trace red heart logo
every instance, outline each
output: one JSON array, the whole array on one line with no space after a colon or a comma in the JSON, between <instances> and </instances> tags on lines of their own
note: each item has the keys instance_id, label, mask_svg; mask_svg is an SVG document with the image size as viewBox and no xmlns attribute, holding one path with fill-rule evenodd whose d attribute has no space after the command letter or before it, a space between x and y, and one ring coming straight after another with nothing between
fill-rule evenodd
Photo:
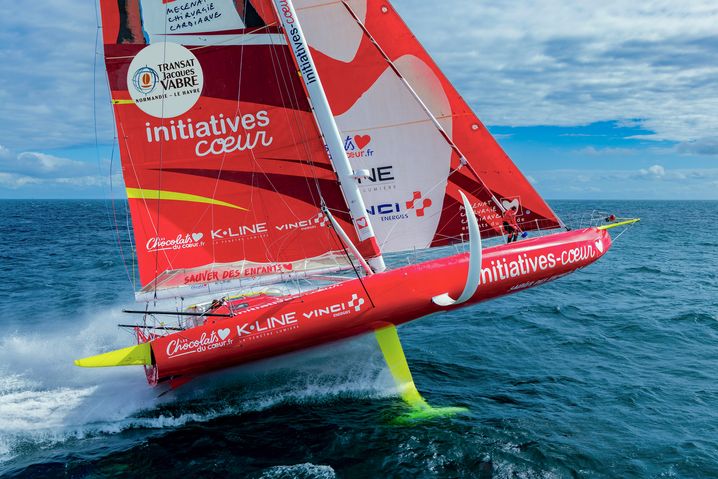
<instances>
[{"instance_id":1,"label":"red heart logo","mask_svg":"<svg viewBox=\"0 0 718 479\"><path fill-rule=\"evenodd\" d=\"M369 135L354 135L354 140L357 146L360 150L364 149L371 141L371 136Z\"/></svg>"},{"instance_id":2,"label":"red heart logo","mask_svg":"<svg viewBox=\"0 0 718 479\"><path fill-rule=\"evenodd\" d=\"M368 225L367 219L366 217L363 217L356 219L356 224L358 228L359 229L363 229L367 227Z\"/></svg>"},{"instance_id":3,"label":"red heart logo","mask_svg":"<svg viewBox=\"0 0 718 479\"><path fill-rule=\"evenodd\" d=\"M293 264L291 263L287 263L283 265L284 270L288 271L292 271L293 269Z\"/></svg>"}]
</instances>

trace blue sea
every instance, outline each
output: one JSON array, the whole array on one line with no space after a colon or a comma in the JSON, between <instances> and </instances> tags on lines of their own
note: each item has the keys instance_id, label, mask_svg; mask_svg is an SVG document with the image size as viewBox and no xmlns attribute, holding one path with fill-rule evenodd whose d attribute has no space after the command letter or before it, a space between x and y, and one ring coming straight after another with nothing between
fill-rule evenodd
<instances>
[{"instance_id":1,"label":"blue sea","mask_svg":"<svg viewBox=\"0 0 718 479\"><path fill-rule=\"evenodd\" d=\"M89 370L73 367L72 359L132 344L132 336L115 324L131 321L120 309L133 305L133 265L128 253L123 205L100 201L0 201L0 475L10 477L128 478L135 477L350 478L718 478L718 202L551 202L561 217L574 218L595 209L643 218L641 222L618 238L610 252L596 264L551 284L441 316L423 319L398 328L417 386L431 405L466 407L466 414L398 426L391 420L406 412L372 337L359 338L209 376L161 397L147 385L141 368ZM115 221L120 226L122 254L116 237Z\"/></svg>"}]
</instances>

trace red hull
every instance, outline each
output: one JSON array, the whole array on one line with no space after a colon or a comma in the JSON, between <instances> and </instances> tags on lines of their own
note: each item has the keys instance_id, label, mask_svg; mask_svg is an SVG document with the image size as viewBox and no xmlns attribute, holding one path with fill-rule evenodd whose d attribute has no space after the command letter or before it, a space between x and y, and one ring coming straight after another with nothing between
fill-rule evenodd
<instances>
[{"instance_id":1,"label":"red hull","mask_svg":"<svg viewBox=\"0 0 718 479\"><path fill-rule=\"evenodd\" d=\"M432 302L432 297L447 292L454 298L460 294L466 282L469 254L465 253L405 267L363 278L364 287L354 279L297 296L283 297L255 306L251 305L231 318L213 318L201 326L153 340L151 344L156 370L154 377L159 381L179 376L196 375L318 345L372 331L388 323L399 325L433 313L455 308L440 307ZM481 284L472 298L460 307L498 297L541 284L591 264L610 249L611 239L607 232L588 228L485 249L483 253Z\"/></svg>"}]
</instances>

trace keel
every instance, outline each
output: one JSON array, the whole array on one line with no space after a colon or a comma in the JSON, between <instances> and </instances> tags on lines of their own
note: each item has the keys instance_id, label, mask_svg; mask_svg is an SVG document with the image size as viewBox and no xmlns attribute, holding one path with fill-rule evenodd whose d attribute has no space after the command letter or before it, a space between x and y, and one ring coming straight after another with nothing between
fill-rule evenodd
<instances>
[{"instance_id":1,"label":"keel","mask_svg":"<svg viewBox=\"0 0 718 479\"><path fill-rule=\"evenodd\" d=\"M468 409L461 407L442 407L436 408L429 405L416 388L395 326L389 325L375 331L375 335L402 399L409 405L412 411L396 418L393 422L401 425L415 421L447 416L468 411Z\"/></svg>"}]
</instances>

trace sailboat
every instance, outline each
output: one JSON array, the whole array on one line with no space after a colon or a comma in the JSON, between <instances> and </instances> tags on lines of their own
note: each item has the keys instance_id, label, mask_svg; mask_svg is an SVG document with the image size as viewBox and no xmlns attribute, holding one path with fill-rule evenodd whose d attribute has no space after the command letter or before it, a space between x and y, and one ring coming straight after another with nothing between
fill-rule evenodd
<instances>
[{"instance_id":1,"label":"sailboat","mask_svg":"<svg viewBox=\"0 0 718 479\"><path fill-rule=\"evenodd\" d=\"M80 367L143 366L150 384L178 387L199 375L363 334L374 334L403 398L419 416L448 411L429 407L415 386L395 327L407 322L534 287L590 265L611 248L610 228L631 224L638 219L615 220L570 231L523 176L386 0L100 0L106 65L132 225L140 286L135 299L146 306L128 313L142 315L142 321L132 325L137 345L74 361ZM519 229L533 237L483 248L482 241L503 236L510 225L503 220L511 209ZM468 251L400 265L393 258L418 258L422 250L453 251L445 246L468 243ZM162 310L163 300L176 306Z\"/></svg>"}]
</instances>

